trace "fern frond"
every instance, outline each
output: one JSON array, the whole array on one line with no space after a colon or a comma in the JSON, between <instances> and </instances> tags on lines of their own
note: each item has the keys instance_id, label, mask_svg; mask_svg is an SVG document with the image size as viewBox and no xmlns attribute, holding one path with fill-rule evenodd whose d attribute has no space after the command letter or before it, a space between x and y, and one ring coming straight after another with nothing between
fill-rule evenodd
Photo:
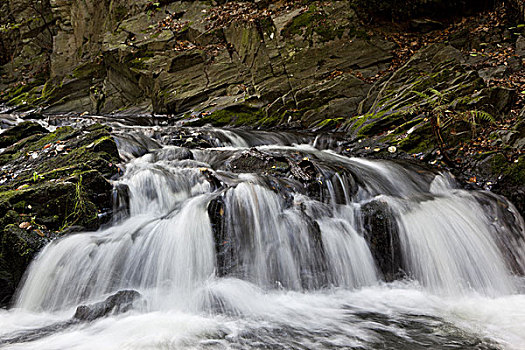
<instances>
[{"instance_id":1,"label":"fern frond","mask_svg":"<svg viewBox=\"0 0 525 350\"><path fill-rule=\"evenodd\" d=\"M474 118L475 119L488 122L491 123L495 123L495 118L490 114L482 110L471 110L470 113Z\"/></svg>"},{"instance_id":2,"label":"fern frond","mask_svg":"<svg viewBox=\"0 0 525 350\"><path fill-rule=\"evenodd\" d=\"M441 92L435 89L431 88L429 88L429 91L433 93L433 94L437 96L441 99L444 97L444 94Z\"/></svg>"},{"instance_id":3,"label":"fern frond","mask_svg":"<svg viewBox=\"0 0 525 350\"><path fill-rule=\"evenodd\" d=\"M417 91L413 90L411 90L411 92L426 100L430 100L431 98L430 96L422 92Z\"/></svg>"},{"instance_id":4,"label":"fern frond","mask_svg":"<svg viewBox=\"0 0 525 350\"><path fill-rule=\"evenodd\" d=\"M419 110L419 106L415 105L411 105L413 106L406 107L406 108L402 110L402 114L405 115L412 115L416 114Z\"/></svg>"}]
</instances>

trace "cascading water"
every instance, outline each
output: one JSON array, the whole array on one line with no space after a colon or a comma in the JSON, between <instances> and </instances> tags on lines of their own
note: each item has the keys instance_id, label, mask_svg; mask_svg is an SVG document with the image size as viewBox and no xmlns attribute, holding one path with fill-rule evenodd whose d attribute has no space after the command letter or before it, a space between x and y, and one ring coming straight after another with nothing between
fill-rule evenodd
<instances>
[{"instance_id":1,"label":"cascading water","mask_svg":"<svg viewBox=\"0 0 525 350\"><path fill-rule=\"evenodd\" d=\"M460 190L448 174L435 173L409 164L348 158L308 146L286 146L288 138L212 129L209 133L217 137L217 148L202 150L159 145L153 141L120 138L120 145L132 159L139 144L151 147L148 153L131 160L115 188L126 189L129 200L129 215L119 216L111 226L96 232L75 234L50 243L31 265L12 310L0 312L0 341L6 348L41 349L122 349L205 349L248 348L327 349L421 348L518 349L524 344L525 316L518 311L525 306L521 276L525 262L525 228L520 217L506 200L491 194ZM77 322L49 330L49 326L70 319L78 305L97 302L121 290L137 290L144 298L129 312L84 323ZM265 138L273 143L281 139L281 146L263 146Z\"/></svg>"}]
</instances>

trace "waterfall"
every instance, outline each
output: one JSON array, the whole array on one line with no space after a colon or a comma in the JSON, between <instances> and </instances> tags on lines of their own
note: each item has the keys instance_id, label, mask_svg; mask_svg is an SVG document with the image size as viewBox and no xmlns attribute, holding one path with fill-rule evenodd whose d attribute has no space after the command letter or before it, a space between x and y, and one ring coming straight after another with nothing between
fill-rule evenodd
<instances>
[{"instance_id":1,"label":"waterfall","mask_svg":"<svg viewBox=\"0 0 525 350\"><path fill-rule=\"evenodd\" d=\"M161 147L128 162L124 176L114 184L117 188L125 188L129 197L128 215L120 215L115 223L97 232L75 234L53 241L42 251L31 265L16 298L16 309L34 312L60 312L87 303L97 301L120 290L137 290L146 298L142 312L173 310L192 313L263 314L268 311L260 301L276 293L301 293L293 295L312 295L343 290L358 294L360 290L374 290L397 278L420 286L424 292L443 297L503 297L523 292L519 276L525 265L525 238L523 221L504 198L479 192L462 191L449 174L428 170L412 164L349 158L308 146L262 146L246 151L250 141L224 130L223 134L241 148L190 150L172 146ZM234 165L255 150L269 159L278 155L280 160L268 172ZM277 172L290 159L297 159L304 168L287 170L297 175L280 176ZM363 335L354 345L376 341Z\"/></svg>"}]
</instances>

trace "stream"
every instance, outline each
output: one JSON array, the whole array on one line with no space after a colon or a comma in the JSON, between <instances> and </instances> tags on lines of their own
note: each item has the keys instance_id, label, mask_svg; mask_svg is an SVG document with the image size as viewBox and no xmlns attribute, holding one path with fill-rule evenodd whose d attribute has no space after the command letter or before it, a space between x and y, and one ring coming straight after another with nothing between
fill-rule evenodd
<instances>
[{"instance_id":1,"label":"stream","mask_svg":"<svg viewBox=\"0 0 525 350\"><path fill-rule=\"evenodd\" d=\"M123 176L113 182L115 190L115 214L112 222L98 231L73 234L50 242L29 267L11 310L0 310L0 349L436 349L525 349L525 223L509 201L487 191L465 191L450 174L408 162L345 157L338 153L336 140L305 135L208 128L185 129L183 140L178 126L132 126L122 122L112 125L122 159ZM123 291L133 291L125 301L102 315L94 315L91 306ZM206 140L210 147L195 147L196 140ZM87 309L87 316L79 316L79 307Z\"/></svg>"}]
</instances>

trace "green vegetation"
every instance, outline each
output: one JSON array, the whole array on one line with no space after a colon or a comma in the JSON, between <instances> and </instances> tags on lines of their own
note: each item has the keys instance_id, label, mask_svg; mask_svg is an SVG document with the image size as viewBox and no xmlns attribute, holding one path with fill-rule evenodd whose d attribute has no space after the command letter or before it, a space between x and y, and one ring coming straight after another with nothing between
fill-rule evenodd
<instances>
[{"instance_id":1,"label":"green vegetation","mask_svg":"<svg viewBox=\"0 0 525 350\"><path fill-rule=\"evenodd\" d=\"M242 106L238 106L216 111L188 124L192 126L202 126L208 124L215 126L249 126L247 125L255 126L261 119L262 115L262 111L259 109Z\"/></svg>"},{"instance_id":2,"label":"green vegetation","mask_svg":"<svg viewBox=\"0 0 525 350\"><path fill-rule=\"evenodd\" d=\"M309 6L307 11L294 18L293 21L283 28L281 34L286 37L290 37L296 35L300 35L306 38L311 38L314 32L319 35L323 41L329 41L337 38L341 38L344 33L346 28L336 23L332 23L323 10L313 4Z\"/></svg>"}]
</instances>

